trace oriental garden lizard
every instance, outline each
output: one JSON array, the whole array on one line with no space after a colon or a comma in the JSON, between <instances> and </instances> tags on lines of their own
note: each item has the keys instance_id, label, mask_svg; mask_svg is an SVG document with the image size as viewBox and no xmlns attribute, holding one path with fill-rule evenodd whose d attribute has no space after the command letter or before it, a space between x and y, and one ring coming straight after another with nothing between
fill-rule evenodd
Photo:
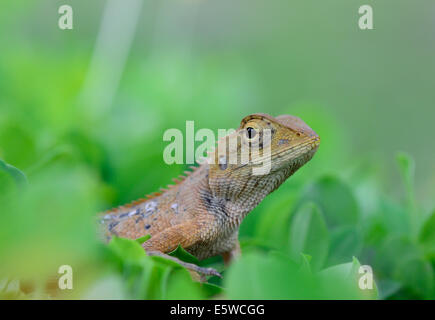
<instances>
[{"instance_id":1,"label":"oriental garden lizard","mask_svg":"<svg viewBox=\"0 0 435 320\"><path fill-rule=\"evenodd\" d=\"M136 239L148 234L152 237L142 245L148 255L158 255L176 259L165 255L180 246L201 260L216 255L222 255L226 264L239 254L238 231L243 218L256 207L267 195L275 190L297 170L310 160L317 150L320 143L320 137L299 118L289 115L282 115L275 117L265 114L252 114L242 119L240 127L231 134L218 141L216 148L202 164L178 179L163 192L151 194L145 199L141 199L126 205L99 214L100 230L104 240L109 241L113 236ZM201 267L178 261L187 268L203 275L219 275L214 269ZM260 159L269 162L269 171L262 174L255 173L253 169L257 167ZM268 160L264 157L266 148L270 151ZM252 152L252 147L258 147L259 153ZM242 163L243 155L248 160ZM238 161L228 161L235 158Z\"/></svg>"}]
</instances>

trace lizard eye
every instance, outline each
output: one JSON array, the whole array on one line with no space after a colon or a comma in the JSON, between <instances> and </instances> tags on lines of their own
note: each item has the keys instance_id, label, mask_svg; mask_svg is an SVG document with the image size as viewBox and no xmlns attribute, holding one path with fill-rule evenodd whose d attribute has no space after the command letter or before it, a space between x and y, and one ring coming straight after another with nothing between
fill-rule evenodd
<instances>
[{"instance_id":1,"label":"lizard eye","mask_svg":"<svg viewBox=\"0 0 435 320\"><path fill-rule=\"evenodd\" d=\"M246 134L249 139L253 139L251 138L255 137L256 133L257 133L255 129L251 127L248 127L246 130Z\"/></svg>"}]
</instances>

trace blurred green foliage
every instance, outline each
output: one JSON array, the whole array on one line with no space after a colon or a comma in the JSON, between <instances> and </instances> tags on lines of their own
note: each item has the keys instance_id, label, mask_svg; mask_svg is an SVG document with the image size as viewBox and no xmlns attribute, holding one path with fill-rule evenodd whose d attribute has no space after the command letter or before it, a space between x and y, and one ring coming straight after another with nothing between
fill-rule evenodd
<instances>
[{"instance_id":1,"label":"blurred green foliage","mask_svg":"<svg viewBox=\"0 0 435 320\"><path fill-rule=\"evenodd\" d=\"M86 279L73 294L55 293L54 297L142 299L204 299L212 297L222 297L238 299L335 299L417 298L430 299L435 297L434 278L435 239L434 234L435 214L420 216L418 207L409 205L413 200L405 196L403 203L390 203L380 192L375 193L379 206L371 216L364 217L352 186L331 175L320 177L298 186L288 181L266 201L252 212L242 226L240 235L243 256L226 270L219 259L211 259L201 262L201 266L212 266L222 272L224 280L214 277L204 284L193 281L188 271L175 262L158 257L147 257L140 244L149 237L135 241L115 237L107 247L97 242L92 216L98 205L96 200L104 197L94 175L88 169L80 168L81 160L74 164L65 160L58 160L31 177L29 185L22 185L21 179L14 179L18 170L5 163L2 165L3 193L1 199L3 224L0 231L2 286L0 290L2 298L35 298L53 297L44 288L44 282L55 275L59 265L69 264ZM373 289L361 290L358 286L361 277L359 260L372 267L376 281ZM412 184L406 177L412 176L412 166L402 164L413 162L406 154L399 154L398 163L404 179L404 194L413 195ZM200 263L180 247L172 254L185 262ZM15 279L32 279L36 289L25 292ZM412 224L417 225L417 236L412 231Z\"/></svg>"},{"instance_id":2,"label":"blurred green foliage","mask_svg":"<svg viewBox=\"0 0 435 320\"><path fill-rule=\"evenodd\" d=\"M435 299L435 217L433 191L435 182L431 128L434 112L433 74L435 70L431 33L427 31L433 21L430 8L421 12L409 2L387 0L376 4L375 32L362 33L356 28L357 8L367 1L278 1L204 2L180 1L169 6L167 1L148 1L138 24L135 37L115 87L104 82L115 74L111 68L120 61L110 59L100 63L103 67L91 82L88 73L96 59L93 54L106 1L75 1L73 5L76 19L74 31L62 31L57 28L57 7L65 1L6 1L0 3L0 297L14 299L49 298L189 299L226 298L279 299L327 298L334 299ZM247 216L241 227L242 258L226 269L218 257L199 262L201 266L213 267L223 274L223 280L211 277L205 285L192 281L188 272L176 263L156 257L147 257L136 241L115 238L107 247L100 243L95 232L95 213L130 201L157 190L185 170L185 166L168 166L162 160L164 130L173 127L184 130L185 120L195 120L195 128L236 128L242 116L261 111L275 115L287 113L300 116L323 138L316 157ZM55 291L59 265L72 265L75 276L73 291ZM359 290L359 265L371 265L377 285L371 290ZM195 263L180 249L173 255ZM197 21L197 29L185 27L191 21ZM336 12L334 18L324 12ZM397 154L397 164L391 159Z\"/></svg>"}]
</instances>

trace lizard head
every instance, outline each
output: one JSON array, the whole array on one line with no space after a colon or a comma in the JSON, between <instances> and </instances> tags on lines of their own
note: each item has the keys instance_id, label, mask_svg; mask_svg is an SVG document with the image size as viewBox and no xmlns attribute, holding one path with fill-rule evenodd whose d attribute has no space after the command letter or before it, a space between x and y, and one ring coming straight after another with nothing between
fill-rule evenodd
<instances>
[{"instance_id":1,"label":"lizard head","mask_svg":"<svg viewBox=\"0 0 435 320\"><path fill-rule=\"evenodd\" d=\"M291 115L282 115L275 117L265 114L252 114L242 119L240 126L237 130L218 141L217 147L211 158L209 169L209 185L214 196L234 201L248 201L254 197L255 199L252 204L254 207L268 194L277 188L290 176L313 157L319 146L320 138L314 131L299 118ZM250 203L247 207L251 207Z\"/></svg>"}]
</instances>

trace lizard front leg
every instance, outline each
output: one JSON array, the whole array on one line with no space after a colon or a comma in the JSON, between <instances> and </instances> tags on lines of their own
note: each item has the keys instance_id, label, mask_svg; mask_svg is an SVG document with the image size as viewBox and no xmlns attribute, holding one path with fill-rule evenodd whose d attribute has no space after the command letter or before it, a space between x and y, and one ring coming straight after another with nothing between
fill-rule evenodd
<instances>
[{"instance_id":1,"label":"lizard front leg","mask_svg":"<svg viewBox=\"0 0 435 320\"><path fill-rule=\"evenodd\" d=\"M189 222L168 228L157 234L143 244L142 246L150 256L159 256L176 262L187 269L202 275L213 275L222 277L217 271L211 268L203 268L191 263L188 263L166 254L176 249L180 245L184 248L188 248L201 240L198 223L196 222Z\"/></svg>"},{"instance_id":2,"label":"lizard front leg","mask_svg":"<svg viewBox=\"0 0 435 320\"><path fill-rule=\"evenodd\" d=\"M154 235L147 241L142 244L143 248L147 251L159 251L163 253L168 253L176 249L180 245L184 248L190 247L201 240L200 235L200 230L197 222L192 221L188 221L188 222L173 226L166 229Z\"/></svg>"},{"instance_id":3,"label":"lizard front leg","mask_svg":"<svg viewBox=\"0 0 435 320\"><path fill-rule=\"evenodd\" d=\"M203 276L217 276L222 278L221 274L214 269L212 268L208 268L200 267L192 263L188 263L164 253L157 251L149 251L146 253L150 256L157 256L162 257L166 259L168 259L177 263L189 270L197 273ZM204 277L199 278L201 282L205 282L205 281Z\"/></svg>"}]
</instances>

